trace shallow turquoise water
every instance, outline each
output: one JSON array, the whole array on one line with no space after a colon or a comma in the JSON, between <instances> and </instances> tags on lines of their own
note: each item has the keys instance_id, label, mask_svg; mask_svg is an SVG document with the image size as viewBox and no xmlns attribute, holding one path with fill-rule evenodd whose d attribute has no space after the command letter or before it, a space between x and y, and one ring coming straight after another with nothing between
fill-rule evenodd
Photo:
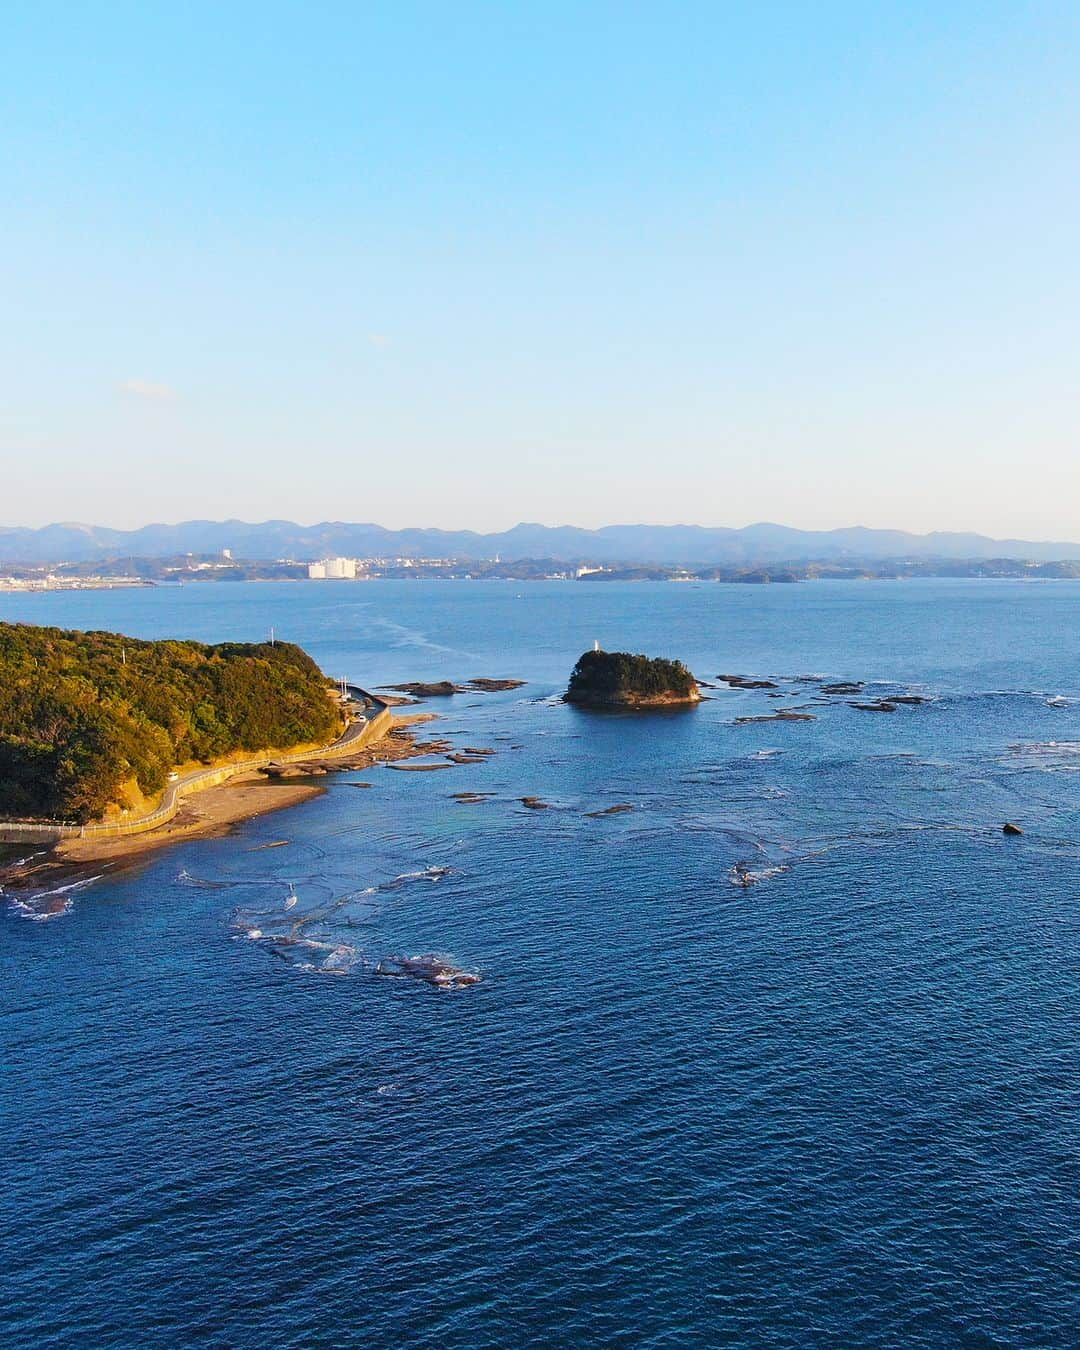
<instances>
[{"instance_id":1,"label":"shallow turquoise water","mask_svg":"<svg viewBox=\"0 0 1080 1350\"><path fill-rule=\"evenodd\" d=\"M246 823L226 839L186 843L77 893L64 917L30 923L10 904L0 921L3 1042L0 1215L5 1342L17 1345L606 1344L1074 1344L1077 1315L1077 901L1080 890L1080 585L936 582L757 587L490 583L249 585L0 598L0 618L216 639L278 635L303 643L329 671L375 685L393 679L521 676L523 690L440 702L439 735L497 750L487 763L422 774L381 769L333 778L321 800ZM688 713L597 718L557 701L571 664L591 642L682 657L707 680L722 671L771 677L782 696L722 690ZM431 950L483 976L480 985L450 994L372 973L383 958ZM798 676L862 679L928 699L890 715L862 713ZM735 722L804 704L815 722ZM760 879L747 889L730 884L737 861ZM494 794L481 806L451 800L464 789ZM585 814L620 802L635 810L597 819ZM1020 841L999 834L1008 818L1025 827Z\"/></svg>"}]
</instances>

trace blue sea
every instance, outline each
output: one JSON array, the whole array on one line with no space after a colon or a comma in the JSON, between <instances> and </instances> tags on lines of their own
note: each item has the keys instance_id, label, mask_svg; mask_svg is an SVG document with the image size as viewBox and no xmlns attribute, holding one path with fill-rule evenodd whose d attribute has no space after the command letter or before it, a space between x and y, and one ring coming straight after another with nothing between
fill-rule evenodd
<instances>
[{"instance_id":1,"label":"blue sea","mask_svg":"<svg viewBox=\"0 0 1080 1350\"><path fill-rule=\"evenodd\" d=\"M10 895L0 917L0 1340L6 1346L1072 1346L1080 1339L1077 1015L1080 1010L1080 583L928 582L752 586L584 583L203 584L181 588L0 596L0 619L212 640L286 638L304 645L329 673L371 687L403 680L520 677L523 688L426 703L441 718L423 732L495 752L481 762L421 773L379 767L326 778L323 797L245 822L223 838L184 841L72 892L66 913L34 922ZM621 716L578 711L559 700L575 658L592 645L679 657L713 687L693 710ZM455 991L375 973L380 961L435 952L481 980ZM878 714L821 688L842 679L865 682L859 702L894 694L923 700ZM731 690L718 673L760 677L775 689ZM785 707L815 720L760 720Z\"/></svg>"}]
</instances>

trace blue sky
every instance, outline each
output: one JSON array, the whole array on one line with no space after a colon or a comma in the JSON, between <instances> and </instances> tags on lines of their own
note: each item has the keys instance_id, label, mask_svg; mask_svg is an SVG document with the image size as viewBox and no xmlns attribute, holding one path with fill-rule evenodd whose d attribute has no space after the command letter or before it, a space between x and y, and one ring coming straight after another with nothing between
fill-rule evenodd
<instances>
[{"instance_id":1,"label":"blue sky","mask_svg":"<svg viewBox=\"0 0 1080 1350\"><path fill-rule=\"evenodd\" d=\"M975 528L998 534L1080 539L1078 186L1080 7L1074 3L600 3L397 3L35 5L5 12L0 56L1 127L0 524L76 519L119 525L202 516L368 519L387 523L499 529L520 519L588 525L624 521Z\"/></svg>"}]
</instances>

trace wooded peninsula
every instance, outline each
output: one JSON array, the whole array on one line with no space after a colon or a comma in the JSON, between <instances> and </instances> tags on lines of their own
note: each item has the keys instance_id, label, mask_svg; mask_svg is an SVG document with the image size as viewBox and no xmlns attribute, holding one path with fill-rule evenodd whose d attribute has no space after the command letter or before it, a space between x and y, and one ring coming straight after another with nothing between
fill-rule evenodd
<instances>
[{"instance_id":1,"label":"wooded peninsula","mask_svg":"<svg viewBox=\"0 0 1080 1350\"><path fill-rule=\"evenodd\" d=\"M0 817L86 823L102 816L110 806L127 804L133 789L146 798L162 791L174 766L193 762L210 763L227 755L330 741L342 728L342 720L323 672L301 648L287 642L206 644L183 640L144 641L109 632L83 632L0 622Z\"/></svg>"}]
</instances>

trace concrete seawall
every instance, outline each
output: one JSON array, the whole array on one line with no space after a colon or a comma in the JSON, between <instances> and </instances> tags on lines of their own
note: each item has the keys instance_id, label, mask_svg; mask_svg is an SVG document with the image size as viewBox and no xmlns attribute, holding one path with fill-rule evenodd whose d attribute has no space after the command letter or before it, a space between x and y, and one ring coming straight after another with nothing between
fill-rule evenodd
<instances>
[{"instance_id":1,"label":"concrete seawall","mask_svg":"<svg viewBox=\"0 0 1080 1350\"><path fill-rule=\"evenodd\" d=\"M225 783L232 778L270 765L329 759L351 754L383 738L391 728L393 720L390 708L375 696L367 695L377 709L365 722L352 722L340 738L326 747L262 756L251 760L210 768L187 775L181 781L167 787L160 805L147 815L125 822L80 825L10 822L0 822L0 843L53 843L72 838L98 838L139 834L160 827L176 815L186 797L196 792Z\"/></svg>"}]
</instances>

